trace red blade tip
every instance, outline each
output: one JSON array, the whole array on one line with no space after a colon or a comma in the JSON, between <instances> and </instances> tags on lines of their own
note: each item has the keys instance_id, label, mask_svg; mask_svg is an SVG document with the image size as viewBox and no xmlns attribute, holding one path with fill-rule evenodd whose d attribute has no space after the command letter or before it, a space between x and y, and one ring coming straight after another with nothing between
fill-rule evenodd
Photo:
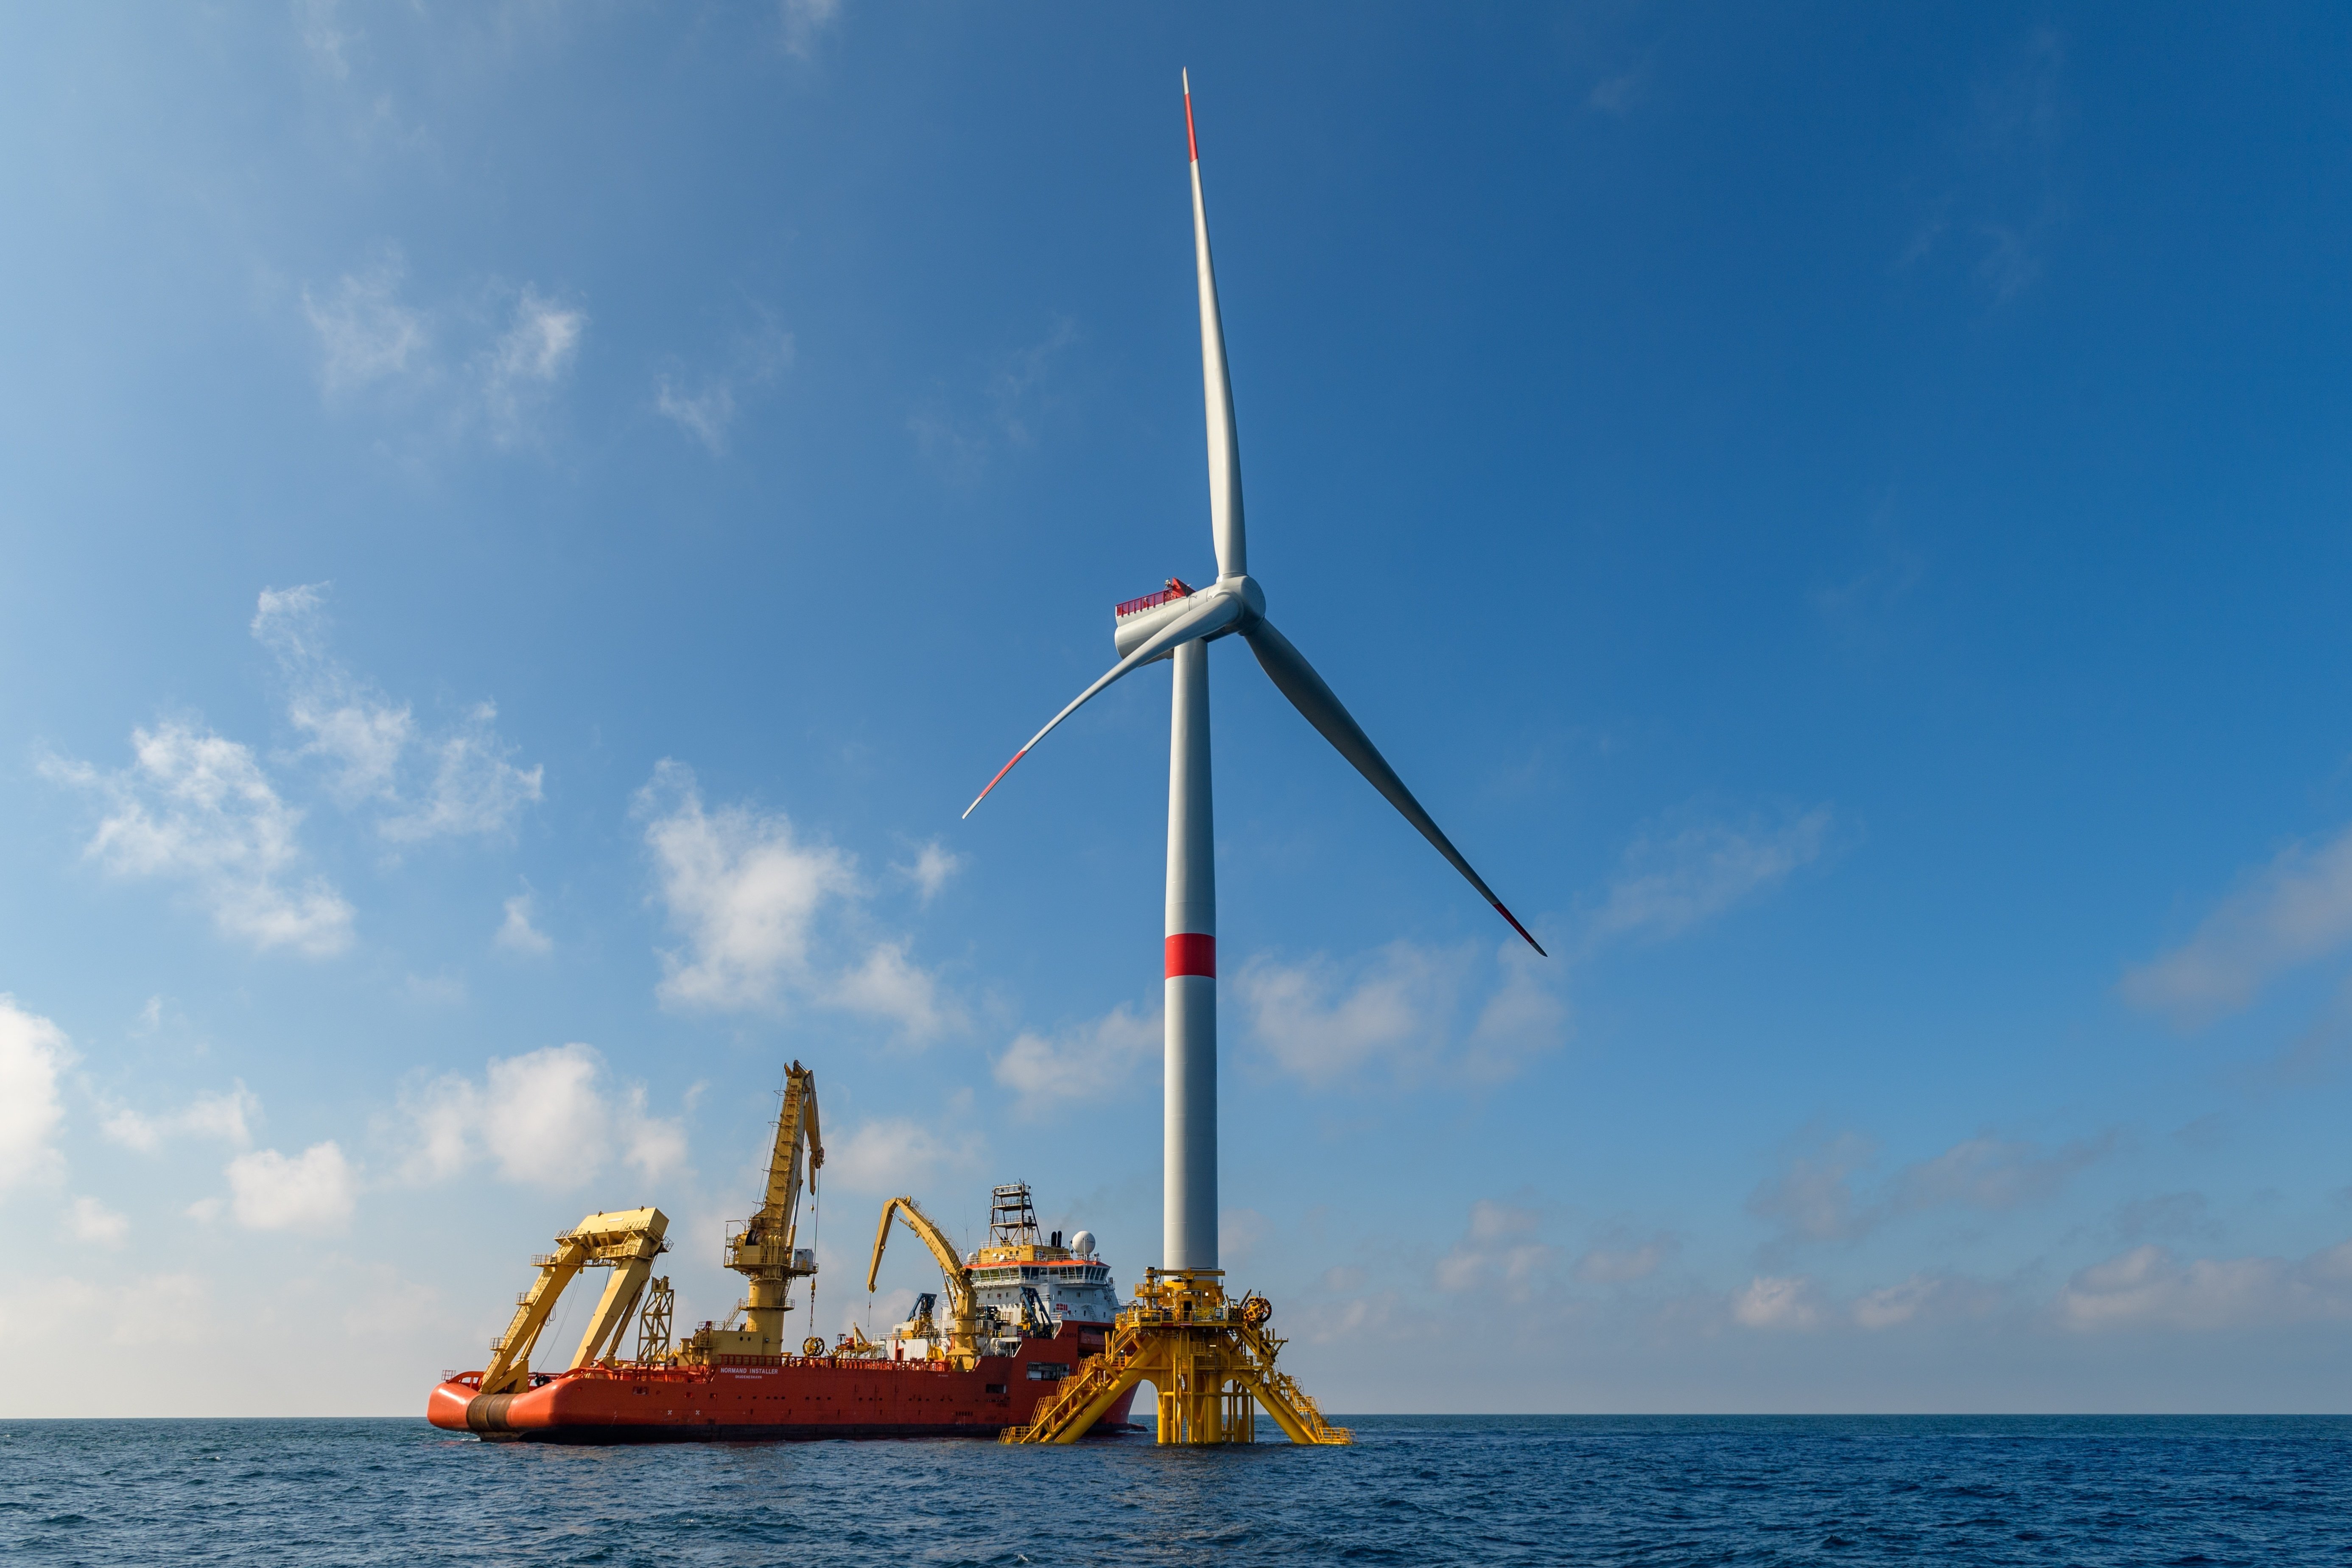
<instances>
[{"instance_id":1,"label":"red blade tip","mask_svg":"<svg viewBox=\"0 0 2352 1568\"><path fill-rule=\"evenodd\" d=\"M1189 153L1192 163L1198 163L1197 142L1193 122L1192 110L1189 89L1189 68L1183 72L1183 91Z\"/></svg>"},{"instance_id":2,"label":"red blade tip","mask_svg":"<svg viewBox=\"0 0 2352 1568\"><path fill-rule=\"evenodd\" d=\"M1014 754L992 778L961 816L966 818L1005 775L1025 754L1027 748L1025 747Z\"/></svg>"},{"instance_id":3,"label":"red blade tip","mask_svg":"<svg viewBox=\"0 0 2352 1568\"><path fill-rule=\"evenodd\" d=\"M1522 938L1541 956L1549 957L1548 952L1499 900L1493 900L1493 906Z\"/></svg>"}]
</instances>

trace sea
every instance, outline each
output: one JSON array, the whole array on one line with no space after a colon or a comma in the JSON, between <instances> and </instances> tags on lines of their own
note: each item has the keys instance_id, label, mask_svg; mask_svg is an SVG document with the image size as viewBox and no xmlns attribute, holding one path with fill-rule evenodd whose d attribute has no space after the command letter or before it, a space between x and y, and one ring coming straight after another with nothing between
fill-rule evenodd
<instances>
[{"instance_id":1,"label":"sea","mask_svg":"<svg viewBox=\"0 0 2352 1568\"><path fill-rule=\"evenodd\" d=\"M816 1568L836 1564L1769 1564L1787 1563L2352 1564L2352 1417L1515 1417L1352 1416L1353 1447L1293 1448L1268 1425L1259 1445L1207 1450L1161 1449L1142 1433L1039 1449L954 1439L593 1447L492 1444L441 1433L416 1419L0 1421L0 1562L16 1564L712 1564Z\"/></svg>"}]
</instances>

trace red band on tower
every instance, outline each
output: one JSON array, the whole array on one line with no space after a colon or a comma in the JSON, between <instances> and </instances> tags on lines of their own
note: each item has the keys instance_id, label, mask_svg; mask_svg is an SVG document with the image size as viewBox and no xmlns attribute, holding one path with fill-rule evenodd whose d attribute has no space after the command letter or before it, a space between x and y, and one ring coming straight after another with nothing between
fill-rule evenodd
<instances>
[{"instance_id":1,"label":"red band on tower","mask_svg":"<svg viewBox=\"0 0 2352 1568\"><path fill-rule=\"evenodd\" d=\"M1215 978L1215 938L1212 934L1186 933L1165 937L1165 973L1167 977L1193 976Z\"/></svg>"}]
</instances>

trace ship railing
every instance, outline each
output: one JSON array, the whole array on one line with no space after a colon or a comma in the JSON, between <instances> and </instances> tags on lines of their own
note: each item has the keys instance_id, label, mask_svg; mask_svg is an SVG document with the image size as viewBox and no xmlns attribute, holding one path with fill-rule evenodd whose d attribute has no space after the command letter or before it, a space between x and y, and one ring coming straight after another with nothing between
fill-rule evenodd
<instances>
[{"instance_id":1,"label":"ship railing","mask_svg":"<svg viewBox=\"0 0 2352 1568\"><path fill-rule=\"evenodd\" d=\"M1118 604L1115 610L1115 618L1123 619L1128 617L1190 595L1192 591L1190 587L1176 584L1171 579L1171 585L1160 591Z\"/></svg>"}]
</instances>

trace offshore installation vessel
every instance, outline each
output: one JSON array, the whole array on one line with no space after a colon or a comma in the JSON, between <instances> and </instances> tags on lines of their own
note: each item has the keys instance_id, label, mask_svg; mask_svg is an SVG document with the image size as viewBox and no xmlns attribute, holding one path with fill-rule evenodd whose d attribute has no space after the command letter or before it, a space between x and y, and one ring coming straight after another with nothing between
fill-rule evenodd
<instances>
[{"instance_id":1,"label":"offshore installation vessel","mask_svg":"<svg viewBox=\"0 0 2352 1568\"><path fill-rule=\"evenodd\" d=\"M919 1296L910 1315L877 1342L853 1329L830 1346L814 1334L789 1354L786 1328L794 1281L807 1279L812 1312L817 1264L813 1249L796 1245L801 1196L814 1194L824 1160L814 1074L796 1060L788 1070L765 1192L757 1211L725 1234L724 1264L748 1279L745 1298L724 1323L707 1322L673 1342L673 1289L653 1267L667 1247L667 1218L656 1207L593 1214L555 1239L483 1370L446 1374L427 1400L433 1425L492 1439L588 1442L926 1436L993 1436L1026 1423L1104 1347L1119 1314L1117 1286L1089 1232L1041 1234L1025 1183L994 1189L988 1244L964 1257L908 1195L892 1198L880 1212L866 1286L872 1291L894 1220L912 1230L940 1264L944 1290ZM611 1275L567 1367L535 1371L530 1358L564 1289L583 1268L605 1268ZM1131 1388L1102 1415L1114 1430L1126 1425ZM634 1354L622 1354L632 1323L637 1335Z\"/></svg>"}]
</instances>

